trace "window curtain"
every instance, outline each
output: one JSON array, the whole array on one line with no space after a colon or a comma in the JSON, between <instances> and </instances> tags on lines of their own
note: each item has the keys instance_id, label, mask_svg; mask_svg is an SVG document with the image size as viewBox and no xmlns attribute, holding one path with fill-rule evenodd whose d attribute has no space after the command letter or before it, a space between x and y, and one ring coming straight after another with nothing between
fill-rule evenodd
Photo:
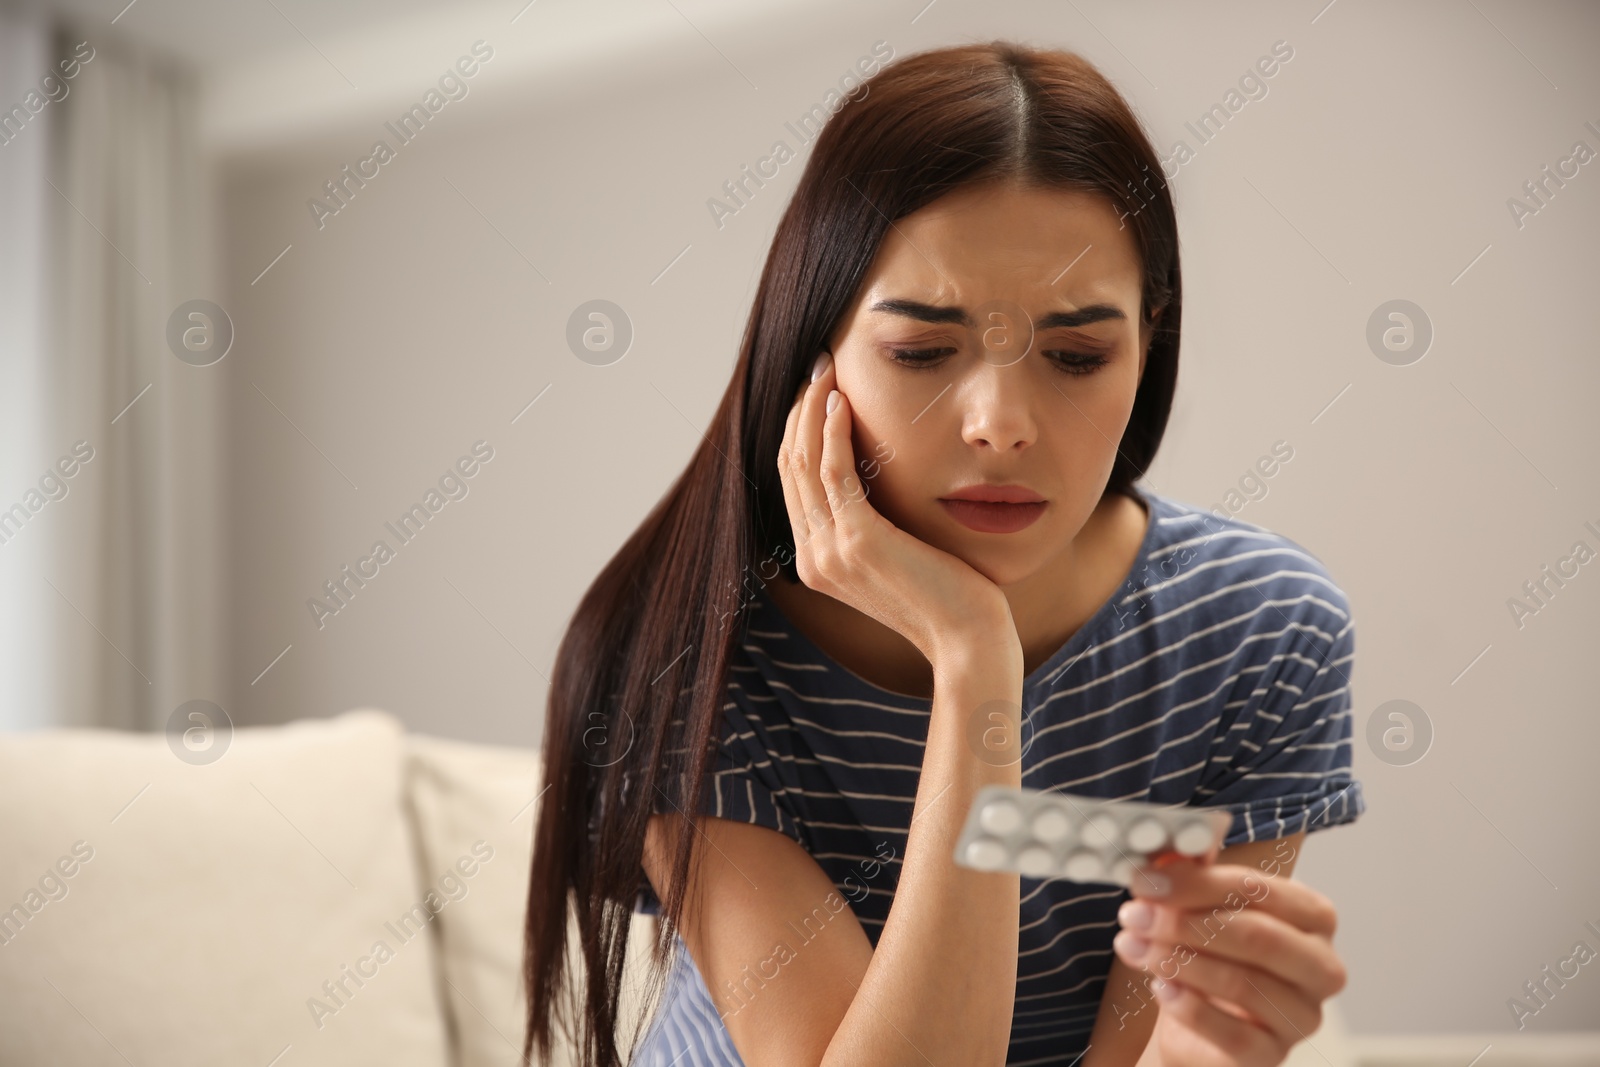
<instances>
[{"instance_id":1,"label":"window curtain","mask_svg":"<svg viewBox=\"0 0 1600 1067\"><path fill-rule=\"evenodd\" d=\"M4 253L34 280L33 317L39 329L13 352L7 337L6 370L29 390L27 399L7 397L7 409L27 405L34 414L14 457L8 439L7 481L0 485L0 505L45 501L0 552L6 591L4 630L11 666L31 673L28 682L13 683L0 724L9 728L77 725L161 729L177 706L196 697L223 703L225 634L220 435L223 362L202 368L179 359L168 346L168 318L186 300L215 297L221 287L210 270L211 187L198 141L198 92L192 73L119 40L104 26L66 22L0 37L33 42L26 55L5 57L6 106L55 77L49 101L0 155L30 139L28 151L45 151L37 184L18 187L39 218L42 247ZM28 208L4 197L6 229ZM43 479L55 492L28 495Z\"/></svg>"},{"instance_id":2,"label":"window curtain","mask_svg":"<svg viewBox=\"0 0 1600 1067\"><path fill-rule=\"evenodd\" d=\"M46 378L44 287L41 269L46 244L45 231L47 142L24 106L20 119L10 109L23 104L34 79L48 61L50 35L45 24L0 5L0 104L6 124L0 130L0 510L0 574L0 728L15 729L39 723L55 700L52 671L40 669L48 654L46 628L40 624L51 610L49 588L38 576L44 548L38 527L48 525L21 502L38 477L48 448L43 418Z\"/></svg>"}]
</instances>

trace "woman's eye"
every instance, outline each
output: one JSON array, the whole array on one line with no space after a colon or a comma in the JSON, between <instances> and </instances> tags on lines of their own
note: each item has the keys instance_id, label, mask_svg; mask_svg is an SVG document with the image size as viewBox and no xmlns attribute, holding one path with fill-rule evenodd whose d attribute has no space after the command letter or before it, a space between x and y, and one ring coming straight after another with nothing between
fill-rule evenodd
<instances>
[{"instance_id":1,"label":"woman's eye","mask_svg":"<svg viewBox=\"0 0 1600 1067\"><path fill-rule=\"evenodd\" d=\"M914 368L923 368L931 366L941 357L956 352L954 348L945 347L943 348L913 349L891 348L892 357L895 361Z\"/></svg>"},{"instance_id":2,"label":"woman's eye","mask_svg":"<svg viewBox=\"0 0 1600 1067\"><path fill-rule=\"evenodd\" d=\"M1094 355L1076 354L1059 350L1047 350L1046 355L1063 372L1075 375L1091 374L1110 361L1106 358ZM954 353L957 349L949 347L920 349L890 348L891 357L897 362L915 369L929 369L944 357Z\"/></svg>"},{"instance_id":3,"label":"woman's eye","mask_svg":"<svg viewBox=\"0 0 1600 1067\"><path fill-rule=\"evenodd\" d=\"M1090 355L1075 355L1071 353L1062 353L1063 358L1052 358L1063 371L1076 375L1083 375L1092 373L1109 362L1105 357Z\"/></svg>"}]
</instances>

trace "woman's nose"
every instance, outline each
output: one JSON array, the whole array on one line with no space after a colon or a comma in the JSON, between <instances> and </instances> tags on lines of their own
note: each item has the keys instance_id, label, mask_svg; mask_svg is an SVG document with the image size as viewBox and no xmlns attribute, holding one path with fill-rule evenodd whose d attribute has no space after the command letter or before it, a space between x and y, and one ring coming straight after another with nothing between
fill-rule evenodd
<instances>
[{"instance_id":1,"label":"woman's nose","mask_svg":"<svg viewBox=\"0 0 1600 1067\"><path fill-rule=\"evenodd\" d=\"M997 362L979 362L962 392L963 408L963 437L969 444L990 446L1000 453L1032 444L1037 435L1037 426L1032 409L1032 384L1025 359L1004 365Z\"/></svg>"}]
</instances>

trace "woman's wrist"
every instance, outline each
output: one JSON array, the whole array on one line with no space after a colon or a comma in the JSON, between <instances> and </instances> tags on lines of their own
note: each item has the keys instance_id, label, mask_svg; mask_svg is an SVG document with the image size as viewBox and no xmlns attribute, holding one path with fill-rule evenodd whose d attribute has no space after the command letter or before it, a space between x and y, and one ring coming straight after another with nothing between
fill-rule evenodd
<instances>
[{"instance_id":1,"label":"woman's wrist","mask_svg":"<svg viewBox=\"0 0 1600 1067\"><path fill-rule=\"evenodd\" d=\"M961 633L951 633L936 645L927 660L933 667L933 689L960 689L970 696L991 693L986 699L1022 700L1022 646L1008 618L1004 627L981 627Z\"/></svg>"},{"instance_id":2,"label":"woman's wrist","mask_svg":"<svg viewBox=\"0 0 1600 1067\"><path fill-rule=\"evenodd\" d=\"M965 681L980 677L992 678L1008 691L1013 681L1019 690L1023 674L1023 652L1009 615L1003 623L968 627L962 631L945 635L935 643L928 657L932 666L936 684L959 679Z\"/></svg>"}]
</instances>

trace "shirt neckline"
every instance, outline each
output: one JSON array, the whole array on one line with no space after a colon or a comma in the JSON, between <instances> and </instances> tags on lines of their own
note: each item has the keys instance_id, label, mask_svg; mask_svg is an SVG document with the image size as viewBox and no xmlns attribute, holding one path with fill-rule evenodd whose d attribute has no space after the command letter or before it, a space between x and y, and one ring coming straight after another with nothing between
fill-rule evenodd
<instances>
[{"instance_id":1,"label":"shirt neckline","mask_svg":"<svg viewBox=\"0 0 1600 1067\"><path fill-rule=\"evenodd\" d=\"M1023 680L1024 694L1032 691L1057 672L1061 665L1079 654L1081 650L1116 613L1116 605L1131 577L1146 566L1156 541L1161 497L1137 485L1131 485L1130 489L1147 507L1146 529L1135 558L1110 595L1089 618L1066 642ZM773 623L799 645L808 658L824 666L828 672L878 696L915 704L918 708L931 709L931 699L884 688L846 668L818 646L782 612L781 608L763 591L757 591L758 609L769 613Z\"/></svg>"}]
</instances>

